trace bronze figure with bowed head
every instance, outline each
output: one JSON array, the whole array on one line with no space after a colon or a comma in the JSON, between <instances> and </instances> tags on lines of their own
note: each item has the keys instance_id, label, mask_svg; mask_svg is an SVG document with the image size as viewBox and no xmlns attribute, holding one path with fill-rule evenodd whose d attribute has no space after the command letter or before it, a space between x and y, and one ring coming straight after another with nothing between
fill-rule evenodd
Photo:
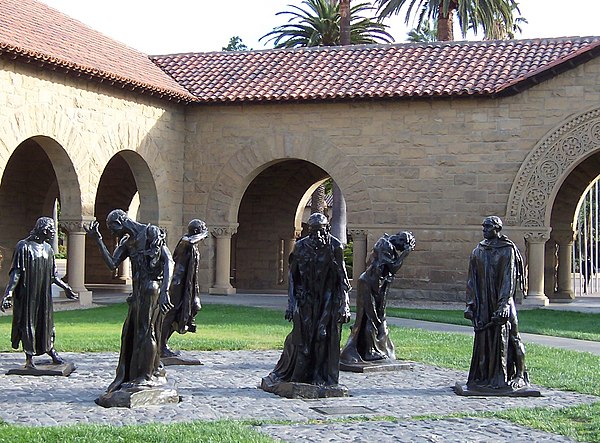
<instances>
[{"instance_id":1,"label":"bronze figure with bowed head","mask_svg":"<svg viewBox=\"0 0 600 443\"><path fill-rule=\"evenodd\" d=\"M517 247L507 236L502 234L503 222L498 216L489 216L482 221L483 238L470 255L466 294L466 306L464 317L472 321L475 333L472 357L467 384L463 386L457 383L454 389L460 395L539 396L540 392L530 388L529 379L525 364L525 348L518 330L517 311L515 305L515 292L524 290L524 267L522 257Z\"/></svg>"},{"instance_id":2,"label":"bronze figure with bowed head","mask_svg":"<svg viewBox=\"0 0 600 443\"><path fill-rule=\"evenodd\" d=\"M415 247L417 241L411 232L402 231L392 235L385 234L375 244L370 255L367 269L360 276L358 280L356 321L352 327L348 341L341 354L341 369L356 372L362 372L366 369L370 370L383 364L391 368L391 363L396 359L394 346L390 338L386 318L386 307L388 290L396 274L402 265L404 260ZM398 364L394 369L400 369L403 365Z\"/></svg>"},{"instance_id":3,"label":"bronze figure with bowed head","mask_svg":"<svg viewBox=\"0 0 600 443\"><path fill-rule=\"evenodd\" d=\"M343 244L331 234L327 217L320 213L314 213L309 218L308 223L309 235L296 242L289 259L289 276L288 307L284 317L293 323L293 329L285 340L283 353L272 372L262 379L261 389L287 397L312 397L345 396L348 390L338 385L341 329L342 324L349 322L350 316L348 293L350 286L343 258Z\"/></svg>"},{"instance_id":4,"label":"bronze figure with bowed head","mask_svg":"<svg viewBox=\"0 0 600 443\"><path fill-rule=\"evenodd\" d=\"M166 384L165 370L160 362L160 338L163 314L173 307L169 297L169 289L173 267L173 261L165 240L165 233L155 225L140 223L132 219L122 210L116 209L108 214L106 222L111 232L120 238L118 245L112 255L108 250L99 231L99 224L96 220L86 227L86 233L97 242L104 260L110 269L114 270L128 257L131 262L133 281L133 290L128 300L128 312L122 330L120 355L115 378L107 389L107 396L101 397L98 402L103 406L110 405L110 394L120 389L158 386Z\"/></svg>"},{"instance_id":5,"label":"bronze figure with bowed head","mask_svg":"<svg viewBox=\"0 0 600 443\"><path fill-rule=\"evenodd\" d=\"M200 364L199 360L181 357L180 352L171 350L168 345L168 340L174 332L181 334L189 332L196 332L195 316L201 308L199 282L198 278L200 261L200 242L208 236L208 230L205 223L198 219L192 219L188 225L188 231L186 235L182 236L174 250L173 257L175 264L170 289L170 299L173 306L165 315L163 323L160 354L164 364Z\"/></svg>"},{"instance_id":6,"label":"bronze figure with bowed head","mask_svg":"<svg viewBox=\"0 0 600 443\"><path fill-rule=\"evenodd\" d=\"M26 357L25 369L36 369L32 356L47 354L52 358L53 363L59 365L66 362L58 355L54 347L55 331L53 319L52 284L55 284L64 290L67 297L71 299L78 299L78 294L73 291L71 287L57 276L54 252L51 245L55 232L53 219L48 217L40 217L28 237L18 242L15 249L9 274L9 281L0 305L2 311L14 305L11 339L13 349L18 349L20 342Z\"/></svg>"}]
</instances>

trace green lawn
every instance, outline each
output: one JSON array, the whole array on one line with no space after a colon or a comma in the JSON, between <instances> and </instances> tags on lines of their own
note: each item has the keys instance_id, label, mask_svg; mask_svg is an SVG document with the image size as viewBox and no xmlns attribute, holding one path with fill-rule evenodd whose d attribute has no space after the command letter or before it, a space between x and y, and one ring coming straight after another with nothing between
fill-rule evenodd
<instances>
[{"instance_id":1,"label":"green lawn","mask_svg":"<svg viewBox=\"0 0 600 443\"><path fill-rule=\"evenodd\" d=\"M528 309L518 311L519 330L523 332L595 341L600 341L600 314L584 313L569 311L557 311L546 309ZM387 316L454 324L471 326L471 322L463 318L463 310L441 310L398 308L387 308Z\"/></svg>"},{"instance_id":2,"label":"green lawn","mask_svg":"<svg viewBox=\"0 0 600 443\"><path fill-rule=\"evenodd\" d=\"M21 442L64 441L71 442L117 441L138 442L202 441L223 442L266 442L272 440L254 432L249 423L231 421L199 422L183 424L131 426L124 427L92 425L34 428L10 425L0 425L0 441ZM282 312L267 309L221 305L208 305L197 315L198 330L196 334L174 335L171 343L175 349L198 350L281 349L285 337L291 329L290 323L284 320ZM527 364L532 382L539 386L573 391L600 396L600 356L527 343ZM55 312L58 350L72 352L93 351L118 351L121 328L126 312L126 304L84 310ZM472 337L461 334L439 333L417 329L389 327L399 358L467 371L471 357ZM583 441L600 442L600 402L593 405L559 409L515 409L486 415L510 420L520 424L562 434ZM592 337L599 334L596 320L600 318L597 314L583 314L542 310L532 310L519 312L521 330L533 332L558 331L563 335L577 333ZM402 309L389 309L388 314L438 321L465 323L461 311L441 311ZM2 316L0 320L0 351L8 351L10 347L10 316ZM346 342L350 326L345 324L342 345Z\"/></svg>"}]
</instances>

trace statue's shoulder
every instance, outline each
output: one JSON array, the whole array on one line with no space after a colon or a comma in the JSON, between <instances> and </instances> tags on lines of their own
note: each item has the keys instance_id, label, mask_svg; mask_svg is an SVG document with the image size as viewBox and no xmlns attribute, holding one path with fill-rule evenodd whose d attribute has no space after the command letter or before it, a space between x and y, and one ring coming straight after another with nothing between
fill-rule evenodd
<instances>
[{"instance_id":1,"label":"statue's shoulder","mask_svg":"<svg viewBox=\"0 0 600 443\"><path fill-rule=\"evenodd\" d=\"M330 236L330 244L336 249L344 249L345 247L345 246L338 238L334 236Z\"/></svg>"}]
</instances>

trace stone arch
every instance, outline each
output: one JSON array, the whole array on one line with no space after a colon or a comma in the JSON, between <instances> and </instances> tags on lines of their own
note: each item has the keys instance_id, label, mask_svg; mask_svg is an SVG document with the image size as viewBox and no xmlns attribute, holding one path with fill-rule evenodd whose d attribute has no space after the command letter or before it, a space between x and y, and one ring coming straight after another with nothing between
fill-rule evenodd
<instances>
[{"instance_id":1,"label":"stone arch","mask_svg":"<svg viewBox=\"0 0 600 443\"><path fill-rule=\"evenodd\" d=\"M131 125L126 122L121 122L116 125L101 138L98 145L103 148L99 150L96 164L98 168L93 172L97 177L94 184L98 185L101 175L109 161L116 155L120 154L130 167L135 179L140 199L140 221L157 224L170 219L170 215L165 205L172 200L169 196L170 183L169 176L170 168L169 163L164 157L157 143L147 130L137 125ZM159 189L165 192L159 193Z\"/></svg>"},{"instance_id":2,"label":"stone arch","mask_svg":"<svg viewBox=\"0 0 600 443\"><path fill-rule=\"evenodd\" d=\"M596 108L568 118L551 130L538 143L527 157L518 172L511 190L508 203L506 220L510 225L535 228L539 228L550 225L553 202L562 184L574 168L600 148L600 109Z\"/></svg>"},{"instance_id":3,"label":"stone arch","mask_svg":"<svg viewBox=\"0 0 600 443\"><path fill-rule=\"evenodd\" d=\"M60 113L40 111L40 107L27 107L25 110L12 114L6 124L0 126L0 177L4 174L10 158L17 148L26 140L31 140L37 143L44 151L50 160L55 171L61 196L61 203L62 217L66 219L80 219L86 207L83 197L86 193L81 180L80 175L88 161L87 151L81 148L84 146L80 131L73 124L71 119Z\"/></svg>"},{"instance_id":4,"label":"stone arch","mask_svg":"<svg viewBox=\"0 0 600 443\"><path fill-rule=\"evenodd\" d=\"M270 166L280 161L295 159L307 161L326 171L338 184L346 200L348 211L347 215L348 225L358 224L367 225L373 223L372 204L367 186L360 171L353 161L330 141L315 135L284 136L282 145L272 149L267 148L268 142L263 145L256 143L239 149L223 167L218 175L218 179L211 189L207 209L207 221L213 225L235 225L239 207L246 188L259 174Z\"/></svg>"}]
</instances>

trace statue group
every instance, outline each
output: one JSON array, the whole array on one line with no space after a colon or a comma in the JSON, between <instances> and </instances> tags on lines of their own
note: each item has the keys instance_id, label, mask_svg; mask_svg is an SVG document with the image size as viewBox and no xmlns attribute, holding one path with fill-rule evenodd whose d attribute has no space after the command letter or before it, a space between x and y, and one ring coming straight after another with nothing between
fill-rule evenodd
<instances>
[{"instance_id":1,"label":"statue group","mask_svg":"<svg viewBox=\"0 0 600 443\"><path fill-rule=\"evenodd\" d=\"M349 293L351 288L343 257L344 245L331 232L326 215L315 213L308 218L308 235L297 241L289 258L288 305L284 317L292 323L292 330L285 339L283 352L274 368L261 382L261 389L286 397L310 398L348 396L348 390L339 383L340 369L357 372L384 367L395 369L396 357L386 320L387 295L395 276L416 244L414 234L404 231L380 237L373 246L365 271L358 277L356 318L346 345L340 352L342 325L350 321ZM114 380L95 402L105 407L178 402L179 396L174 386L167 381L164 364L201 364L198 360L190 361L168 347L168 339L175 333L196 332L195 316L201 308L198 276L200 259L199 244L209 234L205 223L195 218L188 224L188 232L179 240L172 257L167 245L165 233L158 226L136 222L119 208L108 213L106 225L119 242L113 253L106 248L96 220L84 228L95 241L108 268L114 270L128 257L132 263L133 289L127 300L128 310L122 329L120 353ZM539 396L540 392L531 388L525 364L525 350L518 329L515 293L524 290L524 264L517 246L502 233L502 219L491 215L483 220L483 239L470 255L464 317L472 321L475 334L471 364L466 385L457 383L453 390L460 395L494 395ZM53 219L40 217L28 237L16 244L9 274L9 282L0 303L1 311L13 307L11 342L15 350L21 345L25 354L25 364L20 373L32 375L68 375L75 367L67 364L55 351L51 284L58 284L69 298L77 299L77 294L57 276L53 250L50 245L55 232ZM62 366L61 374L48 373L46 368L38 369L32 357L48 353L54 366Z\"/></svg>"},{"instance_id":2,"label":"statue group","mask_svg":"<svg viewBox=\"0 0 600 443\"><path fill-rule=\"evenodd\" d=\"M108 250L99 231L99 224L96 220L86 227L87 234L95 240L108 267L114 271L127 257L131 261L133 290L128 300L128 312L122 329L120 354L115 378L105 393L96 400L98 404L108 407L130 405L134 396L138 402L153 401L158 397L162 403L179 402L179 396L173 385L168 385L161 355L166 359L177 355L168 348L167 341L174 331L181 333L196 332L194 317L200 308L199 289L197 277L199 262L198 242L207 236L206 224L196 218L188 225L188 233L179 240L174 261L166 244L165 233L155 225L139 223L117 208L108 214L106 223L112 234L121 240L112 255Z\"/></svg>"},{"instance_id":3,"label":"statue group","mask_svg":"<svg viewBox=\"0 0 600 443\"><path fill-rule=\"evenodd\" d=\"M377 241L372 251L368 268L358 279L357 316L348 342L340 354L341 325L350 321L349 298L350 285L343 258L343 245L337 238L331 235L328 220L323 214L315 213L308 218L308 236L297 241L289 260L289 281L288 306L285 317L294 324L292 330L285 340L283 353L272 372L261 380L261 389L286 397L318 398L349 395L347 389L339 384L339 368L360 372L367 366L377 367L383 362L389 363L395 360L394 346L389 337L385 313L387 292L396 272L401 268L404 259L415 247L415 238L410 232L403 232L390 236L386 234Z\"/></svg>"}]
</instances>

